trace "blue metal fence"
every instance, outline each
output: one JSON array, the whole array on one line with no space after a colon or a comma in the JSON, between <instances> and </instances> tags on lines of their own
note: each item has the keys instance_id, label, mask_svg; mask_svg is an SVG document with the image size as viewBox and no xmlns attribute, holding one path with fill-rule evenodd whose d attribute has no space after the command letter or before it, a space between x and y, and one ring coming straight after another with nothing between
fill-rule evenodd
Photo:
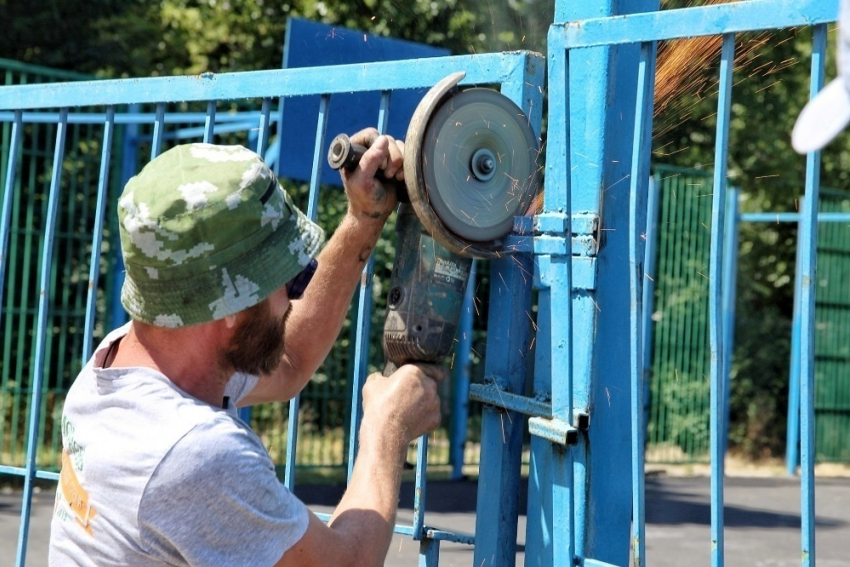
<instances>
[{"instance_id":1,"label":"blue metal fence","mask_svg":"<svg viewBox=\"0 0 850 567\"><path fill-rule=\"evenodd\" d=\"M835 0L755 0L724 5L657 12L658 2L594 0L578 3L559 0L548 40L548 133L544 209L533 219L520 220L510 245L519 252L491 263L491 296L499 298L489 315L485 383L469 394L484 401L476 534L458 534L427 526L424 515L426 445L420 445L414 521L395 530L420 542L420 564L437 565L440 540L474 543L475 566L515 564L522 436L527 415L532 438L525 555L527 564L596 567L645 564L644 517L642 336L643 232L648 178L655 46L658 41L702 35L722 35L711 230L712 254L710 277L712 514L711 519L711 564L724 565L723 525L723 381L728 348L722 327L722 266L719 261L725 220L726 160L736 32L814 25L812 93L822 87L826 24L836 18ZM431 86L450 72L466 70L465 84L500 84L503 92L525 109L538 133L541 123L544 59L526 52L339 67L68 84L49 89L25 86L0 89L0 110L14 111L12 145L16 148L27 111L60 108L48 211L54 212L66 126L77 112L101 105L154 104L152 157L163 148L169 104L178 101L209 101L205 140L216 132L215 101L255 98L260 114L260 148L268 142L271 100L320 93L325 102L317 117L314 172L324 153L327 100L336 93L381 90L381 107L373 110L376 124L385 126L393 90ZM804 284L801 303L805 330L801 339L802 491L802 565L814 565L813 288ZM37 469L34 461L42 368L36 364L26 467L0 467L0 472L25 478L18 564L23 565L34 479L57 477ZM805 283L814 281L815 206L804 206L801 267ZM368 359L369 317L360 318L352 403L356 409ZM532 343L532 284L538 291L533 396L527 397L527 354ZM807 157L806 203L817 203L819 154ZM38 357L42 357L47 305L40 303L35 338ZM51 214L44 230L43 265L49 265L52 248ZM3 214L16 174L16 159L9 159ZM308 212L315 217L319 183L314 173ZM360 314L370 313L371 296L364 288L360 295ZM292 459L287 459L287 484L293 486ZM111 131L114 119L110 111L104 119L105 132ZM50 280L42 278L42 298L49 294ZM351 434L357 432L357 411L352 412ZM297 424L292 424L290 447L295 446Z\"/></svg>"},{"instance_id":2,"label":"blue metal fence","mask_svg":"<svg viewBox=\"0 0 850 567\"><path fill-rule=\"evenodd\" d=\"M99 211L90 245L93 260L101 256L100 226L107 196L109 156L114 144L114 128L124 105L155 105L147 126L152 129L150 158L157 156L172 138L170 114L187 102L208 103L203 127L196 136L210 142L223 121L215 115L216 105L224 101L252 99L256 110L260 154L266 150L273 121L271 115L272 102L307 94L320 94L324 102L317 117L312 179L307 213L315 219L319 192L318 172L326 151L327 103L334 94L356 91L382 91L380 106L372 110L376 125L384 128L390 111L391 94L395 90L429 87L451 71L464 70L467 74L464 84L499 84L503 93L525 109L538 133L540 129L543 86L543 62L541 57L526 52L417 61L414 73L408 64L398 62L316 69L300 69L143 80L66 83L48 90L38 86L19 86L0 89L0 111L11 111L12 129L1 220L0 281L5 282L6 253L10 204L18 178L26 173L19 170L17 154L24 128L31 122L53 119L56 123L56 139L49 145L54 157L46 219L42 228L42 266L49 265L53 253L57 195L62 179L67 125L77 120L90 119L94 112L103 126ZM37 324L34 330L35 351L26 461L23 467L0 465L0 473L24 477L24 490L17 564L24 565L32 494L35 479L56 480L57 474L37 468L36 459L41 386L44 375L44 341L49 307L43 298L50 297L51 280L42 276ZM518 254L493 265L493 281L513 281L513 285L496 291L504 297L516 295L526 298L512 310L491 310L490 329L505 329L504 335L530 334L531 323L526 314L529 309L529 287L517 284L529 272L530 259L515 263L516 258L530 258L530 239L517 238ZM416 488L417 513L412 526L397 526L396 531L423 541L423 554L436 558L440 540L472 543L472 536L441 531L427 526L424 520L425 468L425 445L421 443ZM359 406L359 389L367 370L381 362L368 360L372 287L366 284L360 291L357 347L352 402L355 408ZM491 374L507 375L524 353L504 349L503 369L498 366L495 355L488 360ZM297 420L291 420L285 483L291 487L294 482L294 449L297 443ZM86 344L90 346L94 320L86 321ZM509 451L518 459L521 454L521 438ZM96 297L90 293L86 301L87 312L91 314ZM352 433L358 430L358 412L352 411ZM97 272L89 273L90 289L96 289ZM497 321L506 313L513 313L508 322ZM365 281L370 282L372 267L370 263ZM349 446L356 451L353 435Z\"/></svg>"}]
</instances>

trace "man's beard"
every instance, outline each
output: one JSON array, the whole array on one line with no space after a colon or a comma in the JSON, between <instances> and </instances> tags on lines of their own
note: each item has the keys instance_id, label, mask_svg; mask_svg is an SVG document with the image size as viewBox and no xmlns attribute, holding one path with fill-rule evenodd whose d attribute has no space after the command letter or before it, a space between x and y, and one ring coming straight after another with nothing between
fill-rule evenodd
<instances>
[{"instance_id":1,"label":"man's beard","mask_svg":"<svg viewBox=\"0 0 850 567\"><path fill-rule=\"evenodd\" d=\"M222 355L226 365L232 367L235 371L253 375L258 375L271 373L280 365L285 346L284 337L285 322L291 310L291 303L283 317L277 318L272 315L268 301L265 300L243 311L243 320L235 330L227 349Z\"/></svg>"}]
</instances>

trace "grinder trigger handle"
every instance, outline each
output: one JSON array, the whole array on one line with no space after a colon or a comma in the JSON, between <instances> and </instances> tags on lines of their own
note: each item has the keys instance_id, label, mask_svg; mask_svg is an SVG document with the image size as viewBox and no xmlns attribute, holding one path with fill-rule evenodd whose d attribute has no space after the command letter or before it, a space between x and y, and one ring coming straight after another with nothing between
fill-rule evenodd
<instances>
[{"instance_id":1,"label":"grinder trigger handle","mask_svg":"<svg viewBox=\"0 0 850 567\"><path fill-rule=\"evenodd\" d=\"M332 169L337 170L344 169L348 171L353 171L368 148L359 144L352 143L348 135L343 133L336 136L332 141L329 148L327 157L328 163ZM395 188L397 198L399 202L409 202L407 191L405 184L395 179L387 179L382 170L378 170L375 176L378 180Z\"/></svg>"}]
</instances>

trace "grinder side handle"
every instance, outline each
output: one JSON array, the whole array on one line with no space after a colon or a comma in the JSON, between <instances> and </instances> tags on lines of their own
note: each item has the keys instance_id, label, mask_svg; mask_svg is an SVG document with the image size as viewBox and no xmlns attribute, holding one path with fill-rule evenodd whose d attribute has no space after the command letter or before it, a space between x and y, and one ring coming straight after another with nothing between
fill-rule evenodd
<instances>
[{"instance_id":1,"label":"grinder side handle","mask_svg":"<svg viewBox=\"0 0 850 567\"><path fill-rule=\"evenodd\" d=\"M337 170L344 169L349 172L355 170L361 158L368 148L359 144L352 143L348 135L341 133L336 136L330 144L327 157L328 163L332 169ZM405 184L395 179L387 179L382 170L378 170L375 177L382 183L391 186L395 189L398 202L409 202L408 192Z\"/></svg>"}]
</instances>

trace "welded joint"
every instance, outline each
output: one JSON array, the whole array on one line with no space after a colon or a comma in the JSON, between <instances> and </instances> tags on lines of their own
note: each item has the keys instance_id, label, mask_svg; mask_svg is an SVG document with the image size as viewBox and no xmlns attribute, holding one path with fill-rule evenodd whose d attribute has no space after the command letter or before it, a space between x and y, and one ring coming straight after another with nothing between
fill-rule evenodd
<instances>
[{"instance_id":1,"label":"welded joint","mask_svg":"<svg viewBox=\"0 0 850 567\"><path fill-rule=\"evenodd\" d=\"M579 430L563 420L555 418L531 417L528 422L530 434L562 446L572 446L577 444L579 440Z\"/></svg>"}]
</instances>

